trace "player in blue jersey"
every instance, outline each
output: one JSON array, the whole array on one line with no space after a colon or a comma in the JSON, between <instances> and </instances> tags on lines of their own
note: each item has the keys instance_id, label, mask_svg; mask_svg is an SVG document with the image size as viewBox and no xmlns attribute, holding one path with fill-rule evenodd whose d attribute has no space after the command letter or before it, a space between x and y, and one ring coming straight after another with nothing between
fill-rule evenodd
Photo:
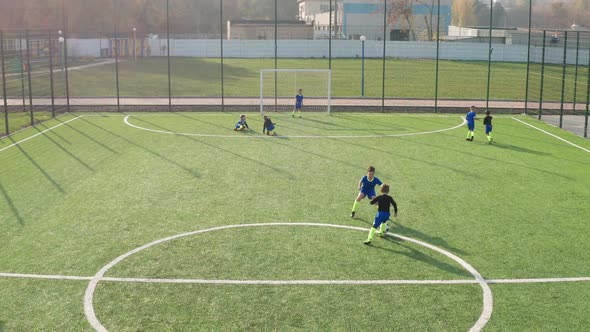
<instances>
[{"instance_id":1,"label":"player in blue jersey","mask_svg":"<svg viewBox=\"0 0 590 332\"><path fill-rule=\"evenodd\" d=\"M389 185L383 184L380 190L382 195L380 195L371 200L371 205L378 204L378 211L375 217L373 225L370 231L367 239L363 244L370 244L378 228L380 229L378 233L382 238L385 234L389 229L387 222L391 216L390 211L390 204L394 209L394 217L397 217L398 210L396 201L392 197L388 195L389 191Z\"/></svg>"},{"instance_id":2,"label":"player in blue jersey","mask_svg":"<svg viewBox=\"0 0 590 332\"><path fill-rule=\"evenodd\" d=\"M301 112L303 104L303 101L304 97L302 93L302 89L300 89L299 88L298 93L295 98L296 99L295 104L295 108L292 113L292 117L295 117L295 112L297 112L299 118L301 118Z\"/></svg>"},{"instance_id":3,"label":"player in blue jersey","mask_svg":"<svg viewBox=\"0 0 590 332\"><path fill-rule=\"evenodd\" d=\"M486 116L483 121L483 123L485 126L485 132L488 139L488 143L490 144L493 142L492 133L492 121L493 117L490 115L490 111L489 110L485 112Z\"/></svg>"},{"instance_id":4,"label":"player in blue jersey","mask_svg":"<svg viewBox=\"0 0 590 332\"><path fill-rule=\"evenodd\" d=\"M240 119L236 124L234 130L237 131L242 131L246 129L249 129L249 127L246 121L246 116L241 114Z\"/></svg>"},{"instance_id":5,"label":"player in blue jersey","mask_svg":"<svg viewBox=\"0 0 590 332\"><path fill-rule=\"evenodd\" d=\"M381 180L374 176L375 172L375 168L373 166L369 166L367 170L367 175L362 178L359 182L358 188L360 192L359 193L353 205L351 214L351 218L354 218L357 205L366 195L371 199L376 198L375 187L377 185L382 185Z\"/></svg>"},{"instance_id":6,"label":"player in blue jersey","mask_svg":"<svg viewBox=\"0 0 590 332\"><path fill-rule=\"evenodd\" d=\"M471 141L473 141L474 137L474 133L476 114L476 107L474 106L470 106L470 111L467 113L465 118L467 122L468 130L466 140Z\"/></svg>"}]
</instances>

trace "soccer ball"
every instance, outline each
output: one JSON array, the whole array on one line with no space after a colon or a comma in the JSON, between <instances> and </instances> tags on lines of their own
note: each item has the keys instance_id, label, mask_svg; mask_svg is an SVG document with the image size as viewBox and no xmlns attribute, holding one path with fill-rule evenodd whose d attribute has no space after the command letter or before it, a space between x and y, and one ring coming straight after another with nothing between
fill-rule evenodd
<instances>
[{"instance_id":1,"label":"soccer ball","mask_svg":"<svg viewBox=\"0 0 590 332\"><path fill-rule=\"evenodd\" d=\"M388 223L386 223L385 232L386 233L388 233L390 229L390 227Z\"/></svg>"}]
</instances>

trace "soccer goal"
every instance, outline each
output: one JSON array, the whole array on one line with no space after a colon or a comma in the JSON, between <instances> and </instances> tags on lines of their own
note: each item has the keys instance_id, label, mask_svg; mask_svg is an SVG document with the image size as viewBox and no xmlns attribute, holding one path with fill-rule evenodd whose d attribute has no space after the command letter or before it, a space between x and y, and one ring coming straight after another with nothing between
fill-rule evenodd
<instances>
[{"instance_id":1,"label":"soccer goal","mask_svg":"<svg viewBox=\"0 0 590 332\"><path fill-rule=\"evenodd\" d=\"M261 115L270 111L292 111L295 106L296 96L300 88L304 97L302 108L303 112L325 112L330 113L331 103L331 70L325 69L261 69L260 74L260 111Z\"/></svg>"}]
</instances>

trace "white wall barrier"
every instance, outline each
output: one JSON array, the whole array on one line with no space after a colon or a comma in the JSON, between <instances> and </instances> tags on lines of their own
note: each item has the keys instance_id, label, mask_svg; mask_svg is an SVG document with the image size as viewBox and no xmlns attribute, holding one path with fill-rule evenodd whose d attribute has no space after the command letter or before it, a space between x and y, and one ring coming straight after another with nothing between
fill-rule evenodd
<instances>
[{"instance_id":1,"label":"white wall barrier","mask_svg":"<svg viewBox=\"0 0 590 332\"><path fill-rule=\"evenodd\" d=\"M329 44L327 40L278 40L278 58L327 58L329 54ZM274 40L223 40L223 47L224 57L231 58L274 58ZM209 39L198 40L180 39L176 40L170 39L170 56L187 57L221 57L221 41ZM451 42L440 43L439 58L445 60L463 60L488 61L488 44ZM386 57L421 59L436 59L436 42L412 42L388 41L386 48ZM75 57L100 57L100 49L109 47L109 39L68 39L68 55ZM527 62L527 45L520 45L492 44L492 61L505 62ZM362 43L357 40L333 40L332 45L332 58L349 58L362 57ZM365 58L381 58L383 53L383 43L379 41L365 41ZM149 39L150 50L150 56L167 56L167 39ZM563 63L563 48L546 47L545 63L559 64ZM531 62L540 63L542 56L542 48L531 46ZM583 65L588 64L589 49L579 51L578 64ZM568 48L567 63L571 65L576 63L575 48Z\"/></svg>"}]
</instances>

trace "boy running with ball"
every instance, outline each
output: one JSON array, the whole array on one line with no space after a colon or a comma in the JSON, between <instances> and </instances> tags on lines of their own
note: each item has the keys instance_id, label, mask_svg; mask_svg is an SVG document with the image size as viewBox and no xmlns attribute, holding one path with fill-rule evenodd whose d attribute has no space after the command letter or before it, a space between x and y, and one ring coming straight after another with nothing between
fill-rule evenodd
<instances>
[{"instance_id":1,"label":"boy running with ball","mask_svg":"<svg viewBox=\"0 0 590 332\"><path fill-rule=\"evenodd\" d=\"M392 205L394 209L394 217L397 217L398 210L396 201L392 197L388 195L389 189L389 185L383 184L381 187L381 195L372 199L370 203L373 205L378 203L378 211L375 217L373 225L369 233L368 239L364 241L364 244L370 244L378 228L380 228L378 233L382 238L385 234L389 229L387 221L390 217L390 205Z\"/></svg>"}]
</instances>

